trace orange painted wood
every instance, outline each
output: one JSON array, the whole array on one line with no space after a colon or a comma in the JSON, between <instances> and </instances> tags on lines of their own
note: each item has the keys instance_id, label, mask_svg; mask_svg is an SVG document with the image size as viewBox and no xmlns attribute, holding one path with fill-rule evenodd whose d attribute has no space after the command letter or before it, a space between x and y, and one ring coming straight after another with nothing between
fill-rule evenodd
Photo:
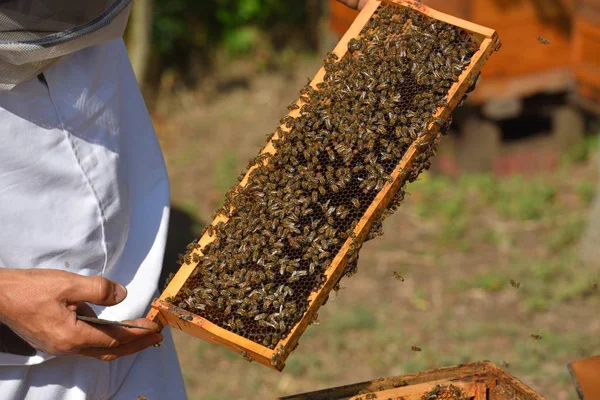
<instances>
[{"instance_id":1,"label":"orange painted wood","mask_svg":"<svg viewBox=\"0 0 600 400\"><path fill-rule=\"evenodd\" d=\"M440 380L398 388L389 389L376 392L377 398L399 400L422 400L424 396L433 391L437 385L446 386L452 385L458 388L466 398L473 398L477 400L480 400L482 391L481 384L473 382L466 382L446 380ZM366 396L363 394L359 394L349 398L349 400L364 400ZM485 389L482 390L485 394Z\"/></svg>"},{"instance_id":2,"label":"orange painted wood","mask_svg":"<svg viewBox=\"0 0 600 400\"><path fill-rule=\"evenodd\" d=\"M327 400L366 399L366 393L375 394L377 399L422 399L424 394L430 391L437 385L446 386L453 385L459 387L476 400L544 400L544 398L513 376L488 361L481 361L455 366L442 368L394 377L380 379L283 397L278 400Z\"/></svg>"},{"instance_id":3,"label":"orange painted wood","mask_svg":"<svg viewBox=\"0 0 600 400\"><path fill-rule=\"evenodd\" d=\"M197 316L191 321L182 321L180 317L189 313L164 301L167 297L174 297L183 286L196 267L196 263L184 264L171 281L160 297L160 301L155 301L147 318L155 321L163 326L170 325L187 333L246 355L262 364L281 370L284 368L284 362L297 345L300 338L335 285L342 276L348 261L347 256L353 240L349 237L325 272L326 280L322 288L317 292L310 294L308 310L287 337L278 344L276 351L279 356L279 362L272 365L270 361L275 352L259 344L248 340ZM467 30L480 47L473 56L469 65L448 92L448 106L439 110L434 118L447 119L462 98L490 56L498 46L499 40L494 30L441 13L413 0L383 0L389 4L413 8L433 18L445 21ZM438 123L432 123L428 131L411 145L398 165L391 175L392 181L387 183L378 194L354 230L359 243L363 242L375 221L377 221L394 196L403 185L415 159L420 153L424 143L437 139L440 127ZM347 45L351 38L358 36L375 11L382 4L381 0L370 0L332 52L341 59L347 51ZM322 67L311 82L313 87L322 82L326 71ZM201 249L213 240L207 233L199 241L200 249L195 251L201 255ZM274 154L276 150L270 141L260 153ZM246 185L253 166L240 183L242 187ZM211 223L214 225L221 221L227 222L227 217L219 216ZM288 114L296 118L299 114L299 110L294 110ZM298 99L297 104L301 106L302 102ZM287 130L286 126L281 126L282 130ZM268 158L262 162L268 162Z\"/></svg>"},{"instance_id":4,"label":"orange painted wood","mask_svg":"<svg viewBox=\"0 0 600 400\"><path fill-rule=\"evenodd\" d=\"M330 26L333 32L337 34L341 37L348 29L352 24L357 16L358 16L359 12L355 10L348 7L340 2L336 0L329 0L330 14Z\"/></svg>"},{"instance_id":5,"label":"orange painted wood","mask_svg":"<svg viewBox=\"0 0 600 400\"><path fill-rule=\"evenodd\" d=\"M591 3L586 4L577 10L575 18L572 50L573 66L579 94L583 99L596 104L600 107L600 1L595 5Z\"/></svg>"},{"instance_id":6,"label":"orange painted wood","mask_svg":"<svg viewBox=\"0 0 600 400\"><path fill-rule=\"evenodd\" d=\"M585 399L600 399L600 382L598 378L600 375L600 355L575 361L568 365L569 370L575 382L578 393Z\"/></svg>"}]
</instances>

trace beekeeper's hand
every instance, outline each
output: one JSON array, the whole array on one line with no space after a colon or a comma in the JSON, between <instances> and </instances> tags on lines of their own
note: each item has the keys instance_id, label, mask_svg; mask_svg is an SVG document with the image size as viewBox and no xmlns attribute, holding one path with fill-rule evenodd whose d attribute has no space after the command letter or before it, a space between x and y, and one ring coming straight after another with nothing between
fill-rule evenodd
<instances>
[{"instance_id":1,"label":"beekeeper's hand","mask_svg":"<svg viewBox=\"0 0 600 400\"><path fill-rule=\"evenodd\" d=\"M14 269L0 268L0 321L6 325L36 349L51 355L78 355L96 358L105 361L111 361L119 357L136 353L161 341L163 336L155 331L159 328L155 323L143 318L127 322L149 328L153 330L132 329L115 326L95 326L76 319L77 314L95 317L95 313L87 303L106 306L116 305L126 299L127 293L123 286L102 277L87 277L65 271L42 269Z\"/></svg>"},{"instance_id":2,"label":"beekeeper's hand","mask_svg":"<svg viewBox=\"0 0 600 400\"><path fill-rule=\"evenodd\" d=\"M365 6L368 0L337 0L340 2L348 6L349 7L360 10Z\"/></svg>"}]
</instances>

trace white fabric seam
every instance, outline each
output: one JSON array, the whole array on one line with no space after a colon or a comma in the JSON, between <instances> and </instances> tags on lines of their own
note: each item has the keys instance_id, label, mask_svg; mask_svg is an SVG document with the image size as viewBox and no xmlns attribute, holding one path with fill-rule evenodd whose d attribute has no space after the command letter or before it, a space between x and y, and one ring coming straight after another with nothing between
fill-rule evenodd
<instances>
[{"instance_id":1,"label":"white fabric seam","mask_svg":"<svg viewBox=\"0 0 600 400\"><path fill-rule=\"evenodd\" d=\"M59 112L50 89L48 79L46 75L44 75L50 99L60 124L60 128L66 138L75 157L78 166L82 174L94 197L99 214L102 239L101 241L104 254L104 260L101 275L104 276L108 261L108 249L106 240L105 223L106 222L105 213L102 203L91 181L85 171L82 165L77 151L73 142L71 133L66 130L63 120Z\"/></svg>"}]
</instances>

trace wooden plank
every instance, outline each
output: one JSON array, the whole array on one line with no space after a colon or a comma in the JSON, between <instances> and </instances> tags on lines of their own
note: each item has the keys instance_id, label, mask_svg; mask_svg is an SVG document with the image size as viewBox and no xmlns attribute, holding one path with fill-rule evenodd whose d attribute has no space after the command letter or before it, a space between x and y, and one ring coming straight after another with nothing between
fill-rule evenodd
<instances>
[{"instance_id":1,"label":"wooden plank","mask_svg":"<svg viewBox=\"0 0 600 400\"><path fill-rule=\"evenodd\" d=\"M271 359L274 351L224 329L203 318L188 312L160 299L155 299L152 305L160 314L164 326L168 325L211 343L215 344L241 354L245 353L246 357L271 368ZM180 317L189 315L193 318L190 320L185 320ZM284 365L283 363L278 370L282 370Z\"/></svg>"},{"instance_id":2,"label":"wooden plank","mask_svg":"<svg viewBox=\"0 0 600 400\"><path fill-rule=\"evenodd\" d=\"M481 399L482 387L480 383L472 382L468 382L457 380L439 380L425 383L375 392L378 398L400 400L422 400L425 395L433 391L436 386L439 385L445 387L452 385L461 390L461 392L469 398ZM349 398L349 400L365 400L366 396L365 394L359 394ZM485 385L483 391L485 394Z\"/></svg>"},{"instance_id":3,"label":"wooden plank","mask_svg":"<svg viewBox=\"0 0 600 400\"><path fill-rule=\"evenodd\" d=\"M597 112L600 110L600 5L596 6L588 5L577 10L575 17L572 51L573 67L577 83L578 95L583 99L584 107L588 102L591 106L585 107L591 110Z\"/></svg>"},{"instance_id":4,"label":"wooden plank","mask_svg":"<svg viewBox=\"0 0 600 400\"><path fill-rule=\"evenodd\" d=\"M426 393L430 391L437 385L447 386L451 384L460 388L471 398L475 400L541 400L545 399L518 380L488 361L481 361L453 367L449 367L396 377L376 380L300 394L280 398L279 400L356 400L360 399L367 400L366 394L373 394L378 399L386 399L421 400Z\"/></svg>"},{"instance_id":5,"label":"wooden plank","mask_svg":"<svg viewBox=\"0 0 600 400\"><path fill-rule=\"evenodd\" d=\"M368 381L306 393L299 394L280 398L280 400L316 400L345 399L357 395L362 392L375 392L414 385L437 381L457 380L476 375L480 376L485 374L486 362L474 362L461 365L441 368L399 376Z\"/></svg>"},{"instance_id":6,"label":"wooden plank","mask_svg":"<svg viewBox=\"0 0 600 400\"><path fill-rule=\"evenodd\" d=\"M183 286L198 264L191 262L183 265L160 296L161 301L153 303L153 308L147 317L163 325L171 325L193 335L239 352L244 352L250 357L265 365L265 357L275 354L272 350L230 332L197 316L190 322L180 323L177 315L186 312L163 301L168 297L174 297ZM438 110L435 117L445 120L461 100L486 61L499 44L497 35L493 30L438 12L412 0L383 0L388 4L413 8L431 17L445 21L468 30L481 46L474 55L469 65L448 92L448 106ZM392 182L386 184L376 197L357 225L355 232L359 244L363 242L372 226L404 183L415 159L419 155L424 144L437 138L440 127L438 123L432 123L426 133L412 144L392 174ZM347 264L347 255L354 239L349 238L344 244L341 249L325 272L326 280L322 288L318 292L310 294L308 310L285 339L277 345L281 362L271 367L279 370L283 369L283 363L296 346L299 339L330 292L342 275ZM381 0L370 0L333 51L340 59L346 54L348 41L358 36L373 14L381 4ZM201 249L213 240L206 232L199 241L200 249L194 252L201 255ZM313 87L322 82L326 71L322 67L311 82ZM261 152L272 154L276 151L273 145L270 141ZM253 168L250 169L239 185L245 186ZM219 215L212 223L226 222L227 218ZM299 110L294 110L288 114L296 118L299 114ZM302 107L302 102L298 100L297 104ZM286 131L285 125L280 128ZM272 140L278 139L276 134ZM215 340L218 336L223 340Z\"/></svg>"},{"instance_id":7,"label":"wooden plank","mask_svg":"<svg viewBox=\"0 0 600 400\"><path fill-rule=\"evenodd\" d=\"M429 16L429 17L443 21L461 28L465 30L482 36L488 38L496 37L497 35L495 30L463 19L461 19L449 14L443 13L427 6L419 0L383 0L383 1L411 7Z\"/></svg>"},{"instance_id":8,"label":"wooden plank","mask_svg":"<svg viewBox=\"0 0 600 400\"><path fill-rule=\"evenodd\" d=\"M532 389L516 378L489 361L484 362L486 374L491 377L494 377L497 381L496 387L492 389L490 395L491 399L499 399L530 400L546 400Z\"/></svg>"},{"instance_id":9,"label":"wooden plank","mask_svg":"<svg viewBox=\"0 0 600 400\"><path fill-rule=\"evenodd\" d=\"M576 387L578 393L581 399L600 399L600 383L598 380L598 376L600 376L600 355L596 356L582 359L573 362L568 365L568 368Z\"/></svg>"}]
</instances>

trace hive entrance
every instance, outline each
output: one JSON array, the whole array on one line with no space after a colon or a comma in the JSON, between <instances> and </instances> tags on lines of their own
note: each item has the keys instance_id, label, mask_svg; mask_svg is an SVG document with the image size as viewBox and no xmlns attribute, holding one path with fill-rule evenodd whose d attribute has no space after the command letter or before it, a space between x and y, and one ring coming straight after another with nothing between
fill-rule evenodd
<instances>
[{"instance_id":1,"label":"hive entrance","mask_svg":"<svg viewBox=\"0 0 600 400\"><path fill-rule=\"evenodd\" d=\"M382 4L362 30L360 36L350 41L346 55L341 60L329 53L324 65L326 73L323 82L302 89L300 101L293 105L272 138L274 154L261 154L248 165L253 167L246 182L228 192L223 208L217 212L229 219L208 228L213 240L198 253L198 243L191 244L182 261L199 264L171 303L219 326L272 349L287 336L308 309L310 294L320 289L326 278L325 272L347 240L352 241L350 261L356 261L361 244L353 233L358 223L383 187L392 180L391 175L410 145L430 128L438 108L447 105L447 93L469 63L478 46L465 31L453 25L431 19L412 9ZM413 180L423 168L427 168L436 143L432 142L423 147L408 178ZM403 198L403 192L400 188L386 214L393 212ZM371 238L380 233L381 220L372 228ZM351 262L345 274L352 273L356 264Z\"/></svg>"}]
</instances>

